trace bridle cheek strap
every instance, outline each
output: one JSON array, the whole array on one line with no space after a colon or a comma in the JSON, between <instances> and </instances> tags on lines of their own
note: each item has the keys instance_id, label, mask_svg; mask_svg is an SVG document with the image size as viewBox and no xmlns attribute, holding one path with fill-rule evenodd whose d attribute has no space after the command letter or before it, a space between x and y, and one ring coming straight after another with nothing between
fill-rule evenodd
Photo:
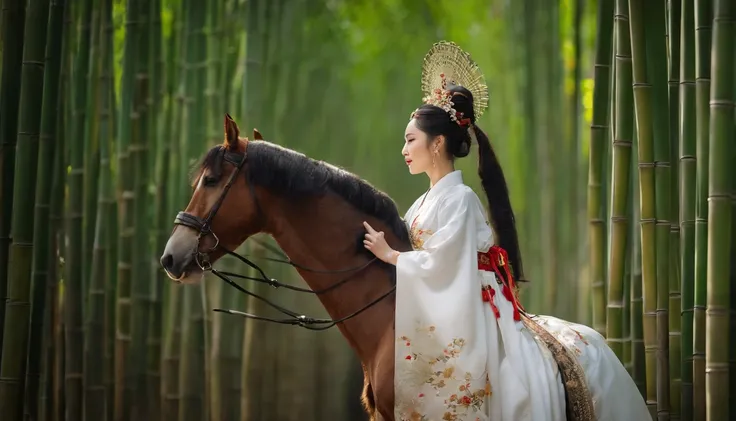
<instances>
[{"instance_id":1,"label":"bridle cheek strap","mask_svg":"<svg viewBox=\"0 0 736 421\"><path fill-rule=\"evenodd\" d=\"M214 218L221 206L229 190L232 186L243 168L247 157L247 151L242 153L225 152L224 160L232 164L237 168L231 174L218 199L209 211L208 215L205 219L183 211L178 213L174 221L174 225L182 225L192 229L198 232L196 248L193 251L196 263L204 272L212 269L210 258L210 254L219 246L220 241L216 234L211 230L211 225ZM200 250L202 236L212 235L215 240L215 245L205 251Z\"/></svg>"}]
</instances>

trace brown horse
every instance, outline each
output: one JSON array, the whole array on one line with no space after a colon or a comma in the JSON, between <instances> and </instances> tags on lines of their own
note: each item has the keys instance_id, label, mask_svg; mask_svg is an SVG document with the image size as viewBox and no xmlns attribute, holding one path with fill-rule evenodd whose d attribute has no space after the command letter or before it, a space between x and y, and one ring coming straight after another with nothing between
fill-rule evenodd
<instances>
[{"instance_id":1,"label":"brown horse","mask_svg":"<svg viewBox=\"0 0 736 421\"><path fill-rule=\"evenodd\" d=\"M391 199L357 177L339 168L267 142L240 138L237 123L225 116L225 142L209 150L202 162L192 197L185 211L177 216L177 222L161 257L161 264L170 278L178 282L191 283L200 281L204 270L211 270L211 264L255 234L265 232L274 238L312 290L323 290L343 280L339 286L317 295L333 321L349 318L336 324L361 361L364 372L363 404L373 420L394 420L394 295L390 293L395 284L395 268L378 260L363 247L364 221L385 232L388 243L400 252L411 249L406 227Z\"/></svg>"}]
</instances>

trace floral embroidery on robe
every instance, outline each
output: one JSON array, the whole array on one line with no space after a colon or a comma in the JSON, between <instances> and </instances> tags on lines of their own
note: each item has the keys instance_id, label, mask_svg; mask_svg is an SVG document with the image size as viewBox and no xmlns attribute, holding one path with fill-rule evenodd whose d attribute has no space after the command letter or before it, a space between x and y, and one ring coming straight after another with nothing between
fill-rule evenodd
<instances>
[{"instance_id":1,"label":"floral embroidery on robe","mask_svg":"<svg viewBox=\"0 0 736 421\"><path fill-rule=\"evenodd\" d=\"M413 338L405 335L398 338L397 348L403 348L405 355L398 380L404 387L420 391L410 399L397 402L397 406L400 407L400 420L430 420L421 411L420 404L424 397L435 395L444 397L443 403L446 408L441 420L454 420L466 419L465 416L480 413L487 398L492 394L492 388L486 372L479 378L474 378L472 374L458 369L458 358L462 353L466 341L462 338L455 338L441 349L441 353L429 354L414 351L414 347L421 349L431 349L431 345L435 340L433 334L436 326L416 327L416 334Z\"/></svg>"},{"instance_id":2,"label":"floral embroidery on robe","mask_svg":"<svg viewBox=\"0 0 736 421\"><path fill-rule=\"evenodd\" d=\"M412 248L415 250L423 250L424 242L435 233L431 230L427 229L422 229L417 227L415 222L412 226L410 230L410 237Z\"/></svg>"}]
</instances>

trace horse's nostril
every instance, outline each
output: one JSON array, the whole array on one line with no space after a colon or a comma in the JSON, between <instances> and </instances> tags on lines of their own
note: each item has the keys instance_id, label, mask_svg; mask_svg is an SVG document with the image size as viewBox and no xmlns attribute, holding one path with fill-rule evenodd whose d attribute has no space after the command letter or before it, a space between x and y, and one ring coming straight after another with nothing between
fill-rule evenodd
<instances>
[{"instance_id":1,"label":"horse's nostril","mask_svg":"<svg viewBox=\"0 0 736 421\"><path fill-rule=\"evenodd\" d=\"M170 270L174 260L172 254L168 253L166 253L161 257L160 262L163 268Z\"/></svg>"}]
</instances>

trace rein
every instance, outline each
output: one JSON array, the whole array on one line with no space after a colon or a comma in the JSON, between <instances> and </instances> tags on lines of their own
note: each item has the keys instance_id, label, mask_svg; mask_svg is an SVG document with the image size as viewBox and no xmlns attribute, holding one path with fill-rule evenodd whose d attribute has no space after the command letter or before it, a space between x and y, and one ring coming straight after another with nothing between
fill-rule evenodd
<instances>
[{"instance_id":1,"label":"rein","mask_svg":"<svg viewBox=\"0 0 736 421\"><path fill-rule=\"evenodd\" d=\"M335 320L309 317L290 310L242 287L229 277L251 280L269 285L275 288L285 288L294 291L319 295L330 291L344 284L353 278L353 274L326 288L315 290L288 285L268 276L262 268L246 257L229 250L220 245L220 240L211 229L212 220L221 206L229 190L245 165L247 158L247 150L243 153L225 152L224 159L236 167L235 171L231 174L220 196L213 206L205 219L182 211L178 213L174 221L174 225L182 225L198 231L196 248L193 253L197 264L203 272L210 272L237 290L261 301L288 317L279 319L261 316L230 309L215 309L213 311L242 316L246 318L282 324L299 326L309 330L319 331L326 330L340 323L355 317L395 292L395 285L385 293L351 314ZM255 277L217 270L213 268L210 259L210 253L214 252L218 247L226 254L234 257L255 270L259 276ZM284 258L264 258L268 260L286 264L301 270L316 273L335 273L360 272L376 261L376 257L363 264L354 267L337 270L321 270L311 268L295 263L285 255ZM206 235L212 235L216 244L206 251L200 251L200 242ZM260 215L262 210L255 194L253 183L248 183L250 187L250 192ZM266 244L253 239L266 249L279 254L283 254Z\"/></svg>"}]
</instances>

